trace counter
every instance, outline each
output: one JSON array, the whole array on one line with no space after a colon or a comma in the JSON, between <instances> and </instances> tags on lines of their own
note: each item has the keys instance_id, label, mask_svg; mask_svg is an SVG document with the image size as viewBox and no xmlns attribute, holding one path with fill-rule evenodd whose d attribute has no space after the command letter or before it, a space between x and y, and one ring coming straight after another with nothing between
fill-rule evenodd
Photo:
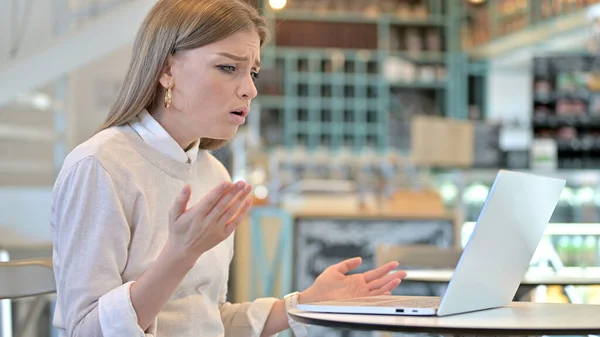
<instances>
[{"instance_id":1,"label":"counter","mask_svg":"<svg viewBox=\"0 0 600 337\"><path fill-rule=\"evenodd\" d=\"M232 268L232 287L231 298L236 301L246 301L256 297L269 296L283 296L287 292L306 289L326 267L351 257L358 256L363 257L363 263L356 272L361 272L375 267L374 256L376 244L429 244L445 247L458 247L460 244L458 223L451 214L439 214L431 217L421 213L410 214L394 212L361 210L356 210L352 212L315 210L307 210L291 212L278 208L265 206L254 208L249 219L238 227L235 246L236 251Z\"/></svg>"}]
</instances>

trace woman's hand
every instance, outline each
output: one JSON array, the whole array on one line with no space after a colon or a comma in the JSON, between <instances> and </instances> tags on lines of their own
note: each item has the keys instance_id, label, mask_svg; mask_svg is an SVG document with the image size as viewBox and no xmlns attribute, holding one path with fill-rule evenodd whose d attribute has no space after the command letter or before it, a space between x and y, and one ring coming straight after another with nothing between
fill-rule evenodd
<instances>
[{"instance_id":1,"label":"woman's hand","mask_svg":"<svg viewBox=\"0 0 600 337\"><path fill-rule=\"evenodd\" d=\"M164 305L189 271L194 265L201 254L209 250L227 238L235 229L249 211L252 202L246 198L252 188L244 182L239 182L234 185L228 183L220 185L207 194L200 202L187 210L187 206L191 193L189 186L185 186L176 200L169 214L169 236L166 245L157 259L130 288L131 301L138 318L138 325L145 331L152 323Z\"/></svg>"},{"instance_id":2,"label":"woman's hand","mask_svg":"<svg viewBox=\"0 0 600 337\"><path fill-rule=\"evenodd\" d=\"M176 200L169 214L169 237L167 245L181 258L194 264L201 254L211 249L230 236L247 214L251 206L251 200L247 198L251 190L251 186L243 182L233 183L223 183L212 190L199 202L188 210L187 206L191 193L190 187L186 185Z\"/></svg>"},{"instance_id":3,"label":"woman's hand","mask_svg":"<svg viewBox=\"0 0 600 337\"><path fill-rule=\"evenodd\" d=\"M356 269L362 262L361 258L357 257L343 261L329 267L320 275L310 287L301 293L298 299L300 303L307 303L314 302L346 299L351 298L384 295L389 295L401 282L406 275L405 271L390 272L399 266L397 262L390 262L376 269L365 272L360 274L346 275L349 271Z\"/></svg>"}]
</instances>

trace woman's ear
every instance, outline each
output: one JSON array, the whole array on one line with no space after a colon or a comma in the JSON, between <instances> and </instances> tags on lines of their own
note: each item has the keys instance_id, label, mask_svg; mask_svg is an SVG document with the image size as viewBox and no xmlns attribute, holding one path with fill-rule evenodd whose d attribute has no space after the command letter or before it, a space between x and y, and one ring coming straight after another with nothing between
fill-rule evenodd
<instances>
[{"instance_id":1,"label":"woman's ear","mask_svg":"<svg viewBox=\"0 0 600 337\"><path fill-rule=\"evenodd\" d=\"M174 82L171 70L173 60L172 55L169 55L166 63L162 71L159 81L164 88L169 88L173 86L173 82Z\"/></svg>"}]
</instances>

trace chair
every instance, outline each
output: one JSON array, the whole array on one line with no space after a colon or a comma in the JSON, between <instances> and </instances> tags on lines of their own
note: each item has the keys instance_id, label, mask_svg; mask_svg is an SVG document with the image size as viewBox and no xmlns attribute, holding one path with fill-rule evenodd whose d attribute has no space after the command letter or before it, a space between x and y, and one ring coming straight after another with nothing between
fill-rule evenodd
<instances>
[{"instance_id":1,"label":"chair","mask_svg":"<svg viewBox=\"0 0 600 337\"><path fill-rule=\"evenodd\" d=\"M0 299L14 299L24 297L36 296L55 292L56 288L51 257L44 259L36 259L20 260L5 262L0 262Z\"/></svg>"},{"instance_id":2,"label":"chair","mask_svg":"<svg viewBox=\"0 0 600 337\"><path fill-rule=\"evenodd\" d=\"M20 337L23 333L25 328L29 325L39 312L44 304L45 297L40 295L50 294L56 292L56 288L51 257L41 259L31 259L0 262L0 300L10 300L28 297L35 297L30 309L25 319L15 330L15 336ZM10 302L0 301L0 336L5 337L12 337L12 317L10 309ZM7 255L5 251L3 255Z\"/></svg>"},{"instance_id":3,"label":"chair","mask_svg":"<svg viewBox=\"0 0 600 337\"><path fill-rule=\"evenodd\" d=\"M376 266L380 266L391 261L398 261L400 269L454 269L458 263L462 251L457 249L440 247L432 245L419 244L399 245L380 244L376 246L375 253Z\"/></svg>"}]
</instances>

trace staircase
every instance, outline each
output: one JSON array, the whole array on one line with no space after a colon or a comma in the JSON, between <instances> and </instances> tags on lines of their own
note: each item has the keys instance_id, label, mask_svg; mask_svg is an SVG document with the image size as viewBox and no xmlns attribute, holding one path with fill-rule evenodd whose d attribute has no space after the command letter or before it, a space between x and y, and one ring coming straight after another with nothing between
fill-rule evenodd
<instances>
[{"instance_id":1,"label":"staircase","mask_svg":"<svg viewBox=\"0 0 600 337\"><path fill-rule=\"evenodd\" d=\"M0 68L0 106L16 98L19 94L33 90L48 84L73 70L78 68L96 59L103 57L133 41L134 35L143 18L156 0L113 0L94 11L89 8L77 11L68 15L64 18L66 25L75 25L80 26L65 33L51 36L49 41L39 41L42 47L26 55L10 61ZM87 18L85 14L94 13L95 17ZM60 4L64 0L54 1Z\"/></svg>"},{"instance_id":2,"label":"staircase","mask_svg":"<svg viewBox=\"0 0 600 337\"><path fill-rule=\"evenodd\" d=\"M557 52L579 50L586 46L590 35L590 26L594 19L600 16L600 1L592 0L575 2L571 0L540 0L520 2L521 6L513 6L509 10L501 8L505 3L501 0L489 1L475 9L471 7L468 16L473 26L472 31L477 34L475 26L485 27L485 36L466 48L469 55L474 59L498 59L514 57L525 59L531 57L534 53L545 52Z\"/></svg>"},{"instance_id":3,"label":"staircase","mask_svg":"<svg viewBox=\"0 0 600 337\"><path fill-rule=\"evenodd\" d=\"M74 144L73 133L80 132L80 122L97 111L92 110L86 114L70 111L74 100L89 99L70 94L79 82L73 80L73 74L89 70L89 65L114 56L115 51L127 50L133 41L135 33L143 18L157 0L5 0L0 2L0 206L0 238L13 242L17 239L47 241L49 237L47 221L49 215L52 185L66 154ZM121 73L121 69L98 69L103 73ZM124 59L119 53L117 59Z\"/></svg>"},{"instance_id":4,"label":"staircase","mask_svg":"<svg viewBox=\"0 0 600 337\"><path fill-rule=\"evenodd\" d=\"M0 40L9 42L0 46L0 186L47 186L52 184L66 154L74 144L72 133L77 131L73 121L84 117L67 111L75 95L69 95L69 78L74 71L130 45L141 22L156 0L19 0L0 2L0 26L3 21L8 29L0 28Z\"/></svg>"}]
</instances>

